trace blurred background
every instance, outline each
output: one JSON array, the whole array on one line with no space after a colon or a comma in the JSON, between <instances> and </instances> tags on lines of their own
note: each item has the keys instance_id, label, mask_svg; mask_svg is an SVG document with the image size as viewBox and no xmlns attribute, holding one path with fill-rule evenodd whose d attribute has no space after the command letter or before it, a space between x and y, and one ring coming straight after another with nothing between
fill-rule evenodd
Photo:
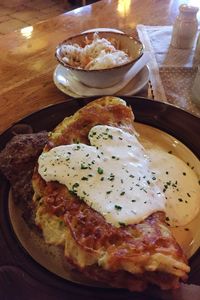
<instances>
[{"instance_id":1,"label":"blurred background","mask_svg":"<svg viewBox=\"0 0 200 300\"><path fill-rule=\"evenodd\" d=\"M36 23L44 20L64 13L68 11L82 6L83 5L90 4L98 1L86 0L28 0L0 0L0 36L4 35L12 31L35 24Z\"/></svg>"}]
</instances>

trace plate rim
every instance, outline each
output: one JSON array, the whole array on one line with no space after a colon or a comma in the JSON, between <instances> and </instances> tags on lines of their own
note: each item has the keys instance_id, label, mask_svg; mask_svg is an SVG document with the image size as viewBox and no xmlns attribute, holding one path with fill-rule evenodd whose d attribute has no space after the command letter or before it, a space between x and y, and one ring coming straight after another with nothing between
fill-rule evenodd
<instances>
[{"instance_id":1,"label":"plate rim","mask_svg":"<svg viewBox=\"0 0 200 300\"><path fill-rule=\"evenodd\" d=\"M85 101L85 100L89 102L99 98L106 97L106 96L98 95L96 96L86 97L82 97L74 98L70 96L64 100L58 103L53 104L51 103L45 106L38 110L36 110L30 113L25 114L24 116L15 121L6 128L0 133L0 152L1 150L1 142L2 136L6 135L15 125L19 124L23 124L26 119L33 117L37 114L39 113L58 106L63 105L74 102L78 102L79 106L80 105L79 109L80 108L87 104L87 103L80 104ZM200 118L191 112L187 111L175 104L169 103L169 102L158 99L157 100L148 98L147 97L134 95L132 96L122 96L124 95L118 96L114 95L114 97L118 97L124 99L125 101L138 100L144 101L149 104L161 106L174 110L181 114L185 114L188 118L192 118L197 121L199 122L199 131L200 129ZM196 154L200 160L200 149L198 154L194 153ZM152 125L148 123L144 123L148 125ZM159 129L161 128L159 127L154 126ZM109 95L107 96L112 96L113 95ZM166 132L170 134L172 133Z\"/></svg>"}]
</instances>

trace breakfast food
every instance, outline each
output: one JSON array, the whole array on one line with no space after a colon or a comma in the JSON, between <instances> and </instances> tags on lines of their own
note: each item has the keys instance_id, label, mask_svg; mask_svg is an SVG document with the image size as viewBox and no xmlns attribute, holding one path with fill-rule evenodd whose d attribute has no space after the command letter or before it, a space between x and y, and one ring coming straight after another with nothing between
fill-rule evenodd
<instances>
[{"instance_id":1,"label":"breakfast food","mask_svg":"<svg viewBox=\"0 0 200 300\"><path fill-rule=\"evenodd\" d=\"M124 64L129 62L132 59L128 55L124 50L119 50L117 41L113 37L111 41L104 38L100 38L96 32L93 36L93 40L91 41L86 38L84 48L77 44L70 44L62 45L61 49L63 54L63 61L69 65L75 67L82 69L89 70L94 70L110 68Z\"/></svg>"},{"instance_id":2,"label":"breakfast food","mask_svg":"<svg viewBox=\"0 0 200 300\"><path fill-rule=\"evenodd\" d=\"M177 288L180 280L185 280L190 269L183 252L172 235L165 221L165 199L159 184L153 176L145 150L138 141L133 122L134 118L132 111L121 99L114 97L104 97L88 104L73 115L63 120L49 136L48 142L39 158L33 177L35 220L37 226L41 229L46 243L64 247L64 258L88 277L115 287L121 287L136 291L144 290L150 284L155 284L164 289Z\"/></svg>"}]
</instances>

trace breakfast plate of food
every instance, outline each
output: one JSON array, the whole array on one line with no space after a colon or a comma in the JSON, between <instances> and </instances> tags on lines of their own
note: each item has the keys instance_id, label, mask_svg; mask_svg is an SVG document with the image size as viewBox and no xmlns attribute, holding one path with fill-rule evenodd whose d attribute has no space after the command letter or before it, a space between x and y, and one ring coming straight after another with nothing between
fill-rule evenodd
<instances>
[{"instance_id":1,"label":"breakfast plate of food","mask_svg":"<svg viewBox=\"0 0 200 300\"><path fill-rule=\"evenodd\" d=\"M199 253L200 241L198 230L200 223L199 183L200 169L199 159L200 147L198 138L199 126L199 119L174 106L137 97L123 97L107 96L98 99L94 98L74 99L45 108L25 118L0 136L1 197L0 210L4 251L8 253L7 264L13 264L22 269L25 277L30 273L36 285L42 282L44 288L54 287L59 292L64 290L74 293L74 299L78 299L79 294L94 296L96 291L103 300L108 296L129 298L132 292L140 292L145 298L145 291L151 292L158 291L159 295L166 292L170 300L170 291L179 288L181 282L197 283L199 278ZM12 137L17 128L32 128L33 133L23 133ZM11 254L15 252L15 260Z\"/></svg>"}]
</instances>

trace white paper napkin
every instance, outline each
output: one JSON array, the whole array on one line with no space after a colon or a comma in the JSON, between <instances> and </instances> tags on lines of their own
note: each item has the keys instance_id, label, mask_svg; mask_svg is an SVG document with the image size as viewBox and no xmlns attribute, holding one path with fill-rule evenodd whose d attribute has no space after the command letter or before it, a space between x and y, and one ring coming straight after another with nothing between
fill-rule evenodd
<instances>
[{"instance_id":1,"label":"white paper napkin","mask_svg":"<svg viewBox=\"0 0 200 300\"><path fill-rule=\"evenodd\" d=\"M155 100L168 102L178 106L200 117L200 109L192 102L191 93L192 87L197 70L197 66L193 64L193 60L195 47L195 43L193 49L179 49L172 47L170 43L172 34L172 26L147 26L139 24L137 27L138 34L141 41L144 45L146 50L150 52L151 57L148 65L150 70L150 79L152 86Z\"/></svg>"}]
</instances>

